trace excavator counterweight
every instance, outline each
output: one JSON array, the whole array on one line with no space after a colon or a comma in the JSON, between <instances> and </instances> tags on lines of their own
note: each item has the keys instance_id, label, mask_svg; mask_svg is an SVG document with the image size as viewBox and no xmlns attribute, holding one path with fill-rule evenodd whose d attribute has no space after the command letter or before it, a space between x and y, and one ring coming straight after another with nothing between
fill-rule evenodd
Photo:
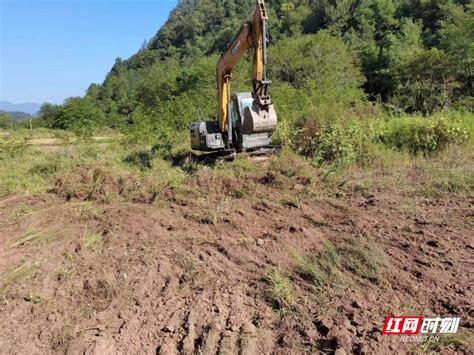
<instances>
[{"instance_id":1,"label":"excavator counterweight","mask_svg":"<svg viewBox=\"0 0 474 355\"><path fill-rule=\"evenodd\" d=\"M267 60L267 24L268 18L264 0L257 0L256 7L248 22L244 24L240 30L223 52L217 64L218 110L218 122L195 122L190 127L192 149L202 151L220 151L233 152L250 151L271 146L272 136L277 127L277 115L269 94L268 89L271 82L267 78L266 70ZM231 93L231 84L232 70L249 48L253 49L253 56L252 60L253 70L252 93Z\"/></svg>"}]
</instances>

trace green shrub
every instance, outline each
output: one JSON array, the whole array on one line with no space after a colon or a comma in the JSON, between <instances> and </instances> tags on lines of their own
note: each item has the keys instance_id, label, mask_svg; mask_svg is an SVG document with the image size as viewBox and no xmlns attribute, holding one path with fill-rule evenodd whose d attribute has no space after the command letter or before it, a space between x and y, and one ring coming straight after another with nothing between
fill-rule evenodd
<instances>
[{"instance_id":1,"label":"green shrub","mask_svg":"<svg viewBox=\"0 0 474 355\"><path fill-rule=\"evenodd\" d=\"M19 156L25 152L27 147L27 140L11 139L7 140L0 140L0 160L2 160L2 154L4 157L9 157L13 158Z\"/></svg>"},{"instance_id":2,"label":"green shrub","mask_svg":"<svg viewBox=\"0 0 474 355\"><path fill-rule=\"evenodd\" d=\"M371 163L375 158L380 159L381 149L393 149L415 155L420 154L429 155L441 151L454 144L465 144L473 134L472 115L465 113L450 112L445 115L437 115L429 118L414 116L410 117L364 120L355 120L355 119L327 124L320 124L314 119L307 119L301 127L296 129L297 133L292 143L293 148L304 156L310 157L316 165L330 164L337 167L343 167L356 163L364 166Z\"/></svg>"},{"instance_id":3,"label":"green shrub","mask_svg":"<svg viewBox=\"0 0 474 355\"><path fill-rule=\"evenodd\" d=\"M334 164L340 166L346 166L362 160L364 156L368 153L371 142L371 135L368 129L370 128L361 122L353 120L345 122L336 123L318 128L315 120L307 120L304 127L297 138L294 143L295 149L304 155L312 158L313 162L319 165L327 163Z\"/></svg>"},{"instance_id":4,"label":"green shrub","mask_svg":"<svg viewBox=\"0 0 474 355\"><path fill-rule=\"evenodd\" d=\"M381 129L376 138L384 145L391 148L408 151L412 154L423 154L428 155L442 150L452 144L461 144L467 141L469 137L468 129L459 122L452 120L448 120L442 117L429 118L413 117L406 117L402 118L392 119L386 121L385 127Z\"/></svg>"},{"instance_id":5,"label":"green shrub","mask_svg":"<svg viewBox=\"0 0 474 355\"><path fill-rule=\"evenodd\" d=\"M347 165L356 161L356 152L348 134L339 124L331 127L327 127L315 136L312 142L313 150L313 159L320 164L326 162L332 163L333 162L343 165Z\"/></svg>"},{"instance_id":6,"label":"green shrub","mask_svg":"<svg viewBox=\"0 0 474 355\"><path fill-rule=\"evenodd\" d=\"M51 160L40 162L34 165L29 169L29 173L33 174L38 175L43 178L49 178L53 176L58 172L61 170L61 161L58 159L51 159Z\"/></svg>"}]
</instances>

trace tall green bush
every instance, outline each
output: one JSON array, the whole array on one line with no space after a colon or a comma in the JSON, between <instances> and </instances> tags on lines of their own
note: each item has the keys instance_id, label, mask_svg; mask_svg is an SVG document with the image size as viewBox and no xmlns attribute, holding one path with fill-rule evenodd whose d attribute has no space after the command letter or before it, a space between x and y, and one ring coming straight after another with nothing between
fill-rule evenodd
<instances>
[{"instance_id":1,"label":"tall green bush","mask_svg":"<svg viewBox=\"0 0 474 355\"><path fill-rule=\"evenodd\" d=\"M380 142L388 147L400 150L406 150L413 154L431 154L442 150L452 144L461 144L465 142L469 139L469 134L468 127L459 122L442 117L427 118L419 117L404 117L387 120L379 132L376 137Z\"/></svg>"}]
</instances>

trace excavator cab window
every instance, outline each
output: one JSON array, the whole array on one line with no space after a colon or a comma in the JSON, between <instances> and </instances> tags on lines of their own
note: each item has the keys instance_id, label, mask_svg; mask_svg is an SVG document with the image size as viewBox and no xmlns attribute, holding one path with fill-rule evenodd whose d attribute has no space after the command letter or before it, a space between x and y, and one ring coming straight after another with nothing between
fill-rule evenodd
<instances>
[{"instance_id":1,"label":"excavator cab window","mask_svg":"<svg viewBox=\"0 0 474 355\"><path fill-rule=\"evenodd\" d=\"M241 112L243 113L246 107L252 107L253 103L253 98L242 98L240 104L241 108Z\"/></svg>"},{"instance_id":2,"label":"excavator cab window","mask_svg":"<svg viewBox=\"0 0 474 355\"><path fill-rule=\"evenodd\" d=\"M235 125L239 117L238 107L234 101L231 101L230 104L230 117L233 127L235 127Z\"/></svg>"}]
</instances>

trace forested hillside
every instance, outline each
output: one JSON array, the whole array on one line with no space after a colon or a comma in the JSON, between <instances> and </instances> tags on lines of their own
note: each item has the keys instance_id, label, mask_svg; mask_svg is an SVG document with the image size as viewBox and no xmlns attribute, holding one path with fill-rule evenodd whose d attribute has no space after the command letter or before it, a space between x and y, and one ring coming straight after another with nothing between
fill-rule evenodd
<instances>
[{"instance_id":1,"label":"forested hillside","mask_svg":"<svg viewBox=\"0 0 474 355\"><path fill-rule=\"evenodd\" d=\"M292 1L270 0L268 4L270 19L269 77L273 82L271 90L280 118L279 138L290 142L296 126L303 126L310 118L318 124L382 114L420 113L426 115L452 108L473 111L474 6L470 1L448 0L342 0ZM138 53L126 60L118 58L102 84L91 84L84 98L69 98L63 106L45 105L41 110L45 126L90 132L93 128L106 126L152 138L158 134L185 131L191 121L216 118L215 67L220 53L252 11L255 1L186 0L180 2L165 24ZM249 56L239 65L233 77L233 90L250 91L250 65Z\"/></svg>"}]
</instances>

